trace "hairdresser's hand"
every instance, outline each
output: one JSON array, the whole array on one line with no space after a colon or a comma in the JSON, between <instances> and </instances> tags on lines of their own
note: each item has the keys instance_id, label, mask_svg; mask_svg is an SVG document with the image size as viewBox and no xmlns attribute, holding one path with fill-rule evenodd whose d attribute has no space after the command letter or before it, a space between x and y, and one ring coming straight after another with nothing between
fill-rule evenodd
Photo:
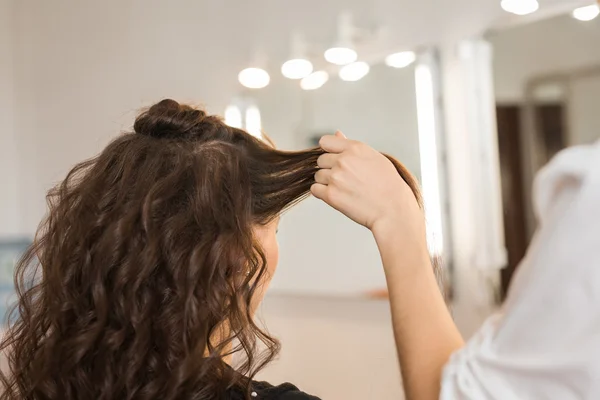
<instances>
[{"instance_id":1,"label":"hairdresser's hand","mask_svg":"<svg viewBox=\"0 0 600 400\"><path fill-rule=\"evenodd\" d=\"M311 189L312 194L344 214L356 222L368 228L374 233L376 240L393 234L397 244L407 240L421 248L426 248L424 216L410 188L400 176L391 162L383 155L363 143L348 139L340 131L334 136L324 136L319 144L327 153L318 158L318 164L321 169L315 175L316 182Z\"/></svg>"},{"instance_id":2,"label":"hairdresser's hand","mask_svg":"<svg viewBox=\"0 0 600 400\"><path fill-rule=\"evenodd\" d=\"M320 145L328 153L321 156L318 161L320 169L316 175L316 181L311 190L314 195L372 231L379 248L388 286L390 307L399 359L403 374L403 382L407 399L433 400L439 398L442 372L444 366L452 353L463 345L463 341L447 309L437 284L426 246L424 216L411 190L387 158L364 144L346 139L340 132L335 135L322 137Z\"/></svg>"}]
</instances>

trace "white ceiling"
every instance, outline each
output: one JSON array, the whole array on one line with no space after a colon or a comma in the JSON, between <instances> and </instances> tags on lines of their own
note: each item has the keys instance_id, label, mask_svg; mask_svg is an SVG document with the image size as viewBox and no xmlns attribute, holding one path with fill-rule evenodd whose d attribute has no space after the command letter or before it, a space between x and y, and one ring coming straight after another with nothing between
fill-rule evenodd
<instances>
[{"instance_id":1,"label":"white ceiling","mask_svg":"<svg viewBox=\"0 0 600 400\"><path fill-rule=\"evenodd\" d=\"M302 31L312 43L322 48L335 39L336 18L341 10L351 11L360 26L385 26L390 32L391 43L401 48L432 44L442 41L451 41L482 32L493 26L505 24L515 20L500 8L500 0L251 0L199 0L111 0L100 2L61 0L46 1L42 0L24 2L13 0L26 17L36 16L44 18L51 24L53 19L57 22L69 15L93 19L95 15L108 21L119 17L115 13L128 16L132 30L138 21L146 21L150 17L159 29L161 25L177 23L191 27L188 32L197 35L197 41L209 47L224 46L247 49L248 54L260 47L273 58L285 58L289 49L289 37L292 30ZM558 8L570 8L593 0L540 0L540 10L533 18L552 12ZM521 17L516 20L526 20Z\"/></svg>"}]
</instances>

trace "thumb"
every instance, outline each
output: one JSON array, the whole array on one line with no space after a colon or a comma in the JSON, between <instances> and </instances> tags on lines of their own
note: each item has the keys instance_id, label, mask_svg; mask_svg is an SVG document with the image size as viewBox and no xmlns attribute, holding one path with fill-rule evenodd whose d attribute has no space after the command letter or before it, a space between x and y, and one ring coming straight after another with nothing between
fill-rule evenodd
<instances>
[{"instance_id":1,"label":"thumb","mask_svg":"<svg viewBox=\"0 0 600 400\"><path fill-rule=\"evenodd\" d=\"M347 138L342 132L338 130L337 132L336 130L335 136L338 137L345 139L347 139Z\"/></svg>"}]
</instances>

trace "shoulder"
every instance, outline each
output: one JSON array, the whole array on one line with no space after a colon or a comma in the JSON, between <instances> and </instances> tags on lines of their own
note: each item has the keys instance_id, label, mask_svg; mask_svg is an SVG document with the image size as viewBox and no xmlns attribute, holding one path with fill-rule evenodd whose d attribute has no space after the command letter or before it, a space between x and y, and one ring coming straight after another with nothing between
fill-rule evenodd
<instances>
[{"instance_id":1,"label":"shoulder","mask_svg":"<svg viewBox=\"0 0 600 400\"><path fill-rule=\"evenodd\" d=\"M317 397L313 396L301 391L295 386L289 383L285 383L278 386L273 386L265 382L256 382L254 386L257 400L321 400Z\"/></svg>"}]
</instances>

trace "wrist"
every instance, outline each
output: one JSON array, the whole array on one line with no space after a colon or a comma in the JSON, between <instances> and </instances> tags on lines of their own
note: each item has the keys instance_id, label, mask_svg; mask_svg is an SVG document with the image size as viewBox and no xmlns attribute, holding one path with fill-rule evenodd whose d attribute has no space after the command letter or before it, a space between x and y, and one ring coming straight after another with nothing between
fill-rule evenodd
<instances>
[{"instance_id":1,"label":"wrist","mask_svg":"<svg viewBox=\"0 0 600 400\"><path fill-rule=\"evenodd\" d=\"M378 245L386 245L391 241L390 245L394 246L405 247L404 242L427 252L426 231L424 217L421 213L415 216L402 213L387 212L383 217L376 220L373 224L370 229Z\"/></svg>"},{"instance_id":2,"label":"wrist","mask_svg":"<svg viewBox=\"0 0 600 400\"><path fill-rule=\"evenodd\" d=\"M401 225L401 219L391 214L387 214L386 216L379 219L374 222L370 229L377 243L384 242L392 236L397 236L399 233L399 228Z\"/></svg>"},{"instance_id":3,"label":"wrist","mask_svg":"<svg viewBox=\"0 0 600 400\"><path fill-rule=\"evenodd\" d=\"M391 263L384 263L384 267L386 275L393 274L403 271L408 272L414 269L431 268L431 262L426 239L424 224L421 220L413 224L405 219L399 218L390 215L374 224L371 230L381 255L382 259L393 259L397 262Z\"/></svg>"}]
</instances>

